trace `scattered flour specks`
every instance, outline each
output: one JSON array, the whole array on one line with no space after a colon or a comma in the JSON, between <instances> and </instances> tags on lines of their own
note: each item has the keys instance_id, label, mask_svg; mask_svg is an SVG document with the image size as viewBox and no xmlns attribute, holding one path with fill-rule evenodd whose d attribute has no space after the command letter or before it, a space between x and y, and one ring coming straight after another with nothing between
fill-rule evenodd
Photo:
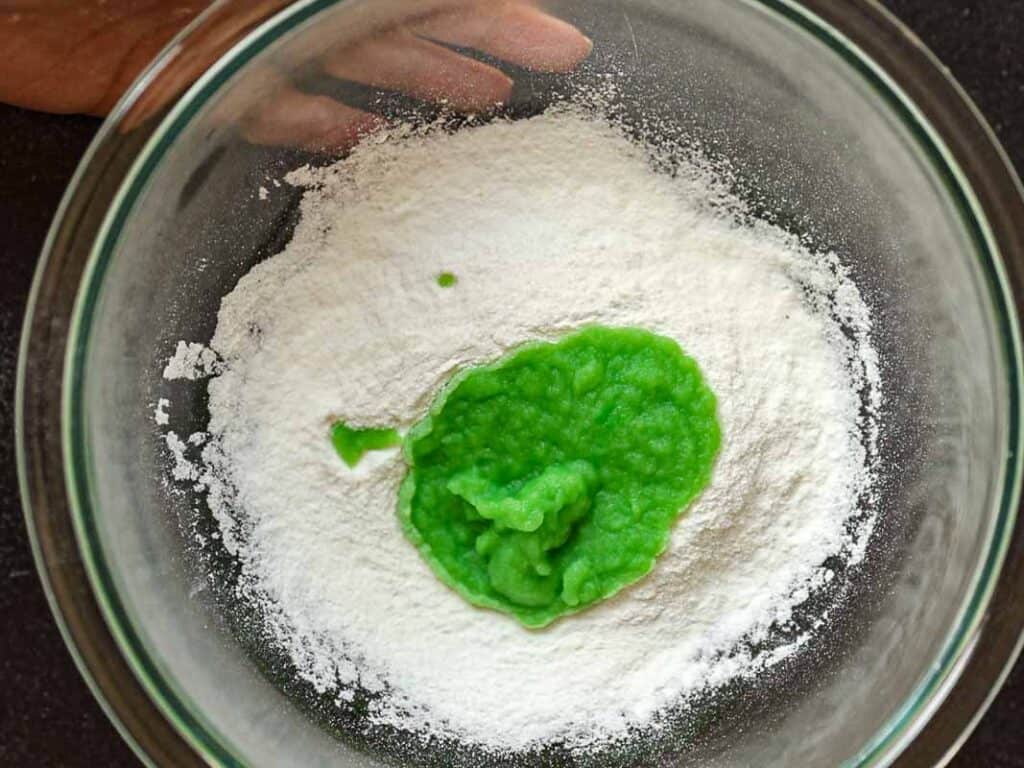
<instances>
[{"instance_id":1,"label":"scattered flour specks","mask_svg":"<svg viewBox=\"0 0 1024 768\"><path fill-rule=\"evenodd\" d=\"M166 432L174 477L203 487L228 551L237 555L244 573L240 598L259 601L270 618L268 629L304 679L346 707L356 686L383 694L370 700L370 722L508 751L559 738L581 747L657 723L659 714L696 693L779 662L808 643L807 632L755 655L749 648L790 619L796 606L835 577L823 564L830 557L858 558L871 525L847 526L871 488L871 460L881 394L867 308L835 256L810 252L781 230L731 214L721 187L700 165L683 163L673 177L655 171L650 151L602 120L564 109L526 120L500 121L450 134L442 130L381 134L330 168L297 170L288 180L307 188L294 238L283 252L254 268L223 301L211 347L180 343L164 377L193 379L210 374L208 436L196 463L184 455L201 447ZM326 435L334 419L408 428L454 371L499 356L522 341L557 336L588 323L641 326L674 338L699 362L718 399L724 440L712 483L680 520L670 546L649 577L592 609L533 632L503 614L473 608L438 581L400 530L394 507L404 465L398 452L384 453L353 471L338 460ZM458 275L458 287L440 290L433 279L441 268Z\"/></svg>"}]
</instances>

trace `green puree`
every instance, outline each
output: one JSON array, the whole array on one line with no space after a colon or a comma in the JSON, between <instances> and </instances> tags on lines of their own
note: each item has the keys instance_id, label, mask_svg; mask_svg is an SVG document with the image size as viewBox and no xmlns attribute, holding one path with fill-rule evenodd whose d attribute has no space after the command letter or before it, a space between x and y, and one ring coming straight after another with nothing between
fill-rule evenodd
<instances>
[{"instance_id":1,"label":"green puree","mask_svg":"<svg viewBox=\"0 0 1024 768\"><path fill-rule=\"evenodd\" d=\"M540 627L612 595L649 572L668 543L671 527L683 510L708 483L720 442L715 399L696 364L674 341L640 329L593 326L551 343L530 343L494 363L459 373L406 436L404 450L409 469L400 491L399 512L405 531L440 578L474 604L510 613L526 626Z\"/></svg>"},{"instance_id":2,"label":"green puree","mask_svg":"<svg viewBox=\"0 0 1024 768\"><path fill-rule=\"evenodd\" d=\"M401 437L396 430L388 428L354 428L340 421L331 426L331 440L335 449L344 462L351 468L355 467L366 452L373 450L379 450L401 445Z\"/></svg>"}]
</instances>

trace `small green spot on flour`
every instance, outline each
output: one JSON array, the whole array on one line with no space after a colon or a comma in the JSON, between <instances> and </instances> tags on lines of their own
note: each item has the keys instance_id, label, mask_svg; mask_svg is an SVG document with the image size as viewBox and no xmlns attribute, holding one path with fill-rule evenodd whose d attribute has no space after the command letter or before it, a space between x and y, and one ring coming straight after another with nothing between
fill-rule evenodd
<instances>
[{"instance_id":1,"label":"small green spot on flour","mask_svg":"<svg viewBox=\"0 0 1024 768\"><path fill-rule=\"evenodd\" d=\"M395 447L401 444L402 438L396 430L389 428L364 428L352 427L339 420L331 427L331 440L335 449L347 466L354 468L368 451L379 450Z\"/></svg>"}]
</instances>

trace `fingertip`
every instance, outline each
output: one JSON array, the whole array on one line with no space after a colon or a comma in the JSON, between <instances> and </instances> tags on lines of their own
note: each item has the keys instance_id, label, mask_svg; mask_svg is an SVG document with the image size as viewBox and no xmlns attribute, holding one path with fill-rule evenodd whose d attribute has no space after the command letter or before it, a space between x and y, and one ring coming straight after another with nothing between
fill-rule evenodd
<instances>
[{"instance_id":1,"label":"fingertip","mask_svg":"<svg viewBox=\"0 0 1024 768\"><path fill-rule=\"evenodd\" d=\"M273 146L291 146L318 152L341 152L352 148L364 137L383 126L386 122L377 115L345 105L326 96L303 93L287 85L264 103L256 113L249 116L242 124L242 137L253 144Z\"/></svg>"},{"instance_id":2,"label":"fingertip","mask_svg":"<svg viewBox=\"0 0 1024 768\"><path fill-rule=\"evenodd\" d=\"M419 99L443 104L458 111L477 111L508 103L514 83L508 76L496 68L470 58L404 30L364 41L328 56L325 61L325 71L334 76L373 87L398 91Z\"/></svg>"},{"instance_id":3,"label":"fingertip","mask_svg":"<svg viewBox=\"0 0 1024 768\"><path fill-rule=\"evenodd\" d=\"M513 2L494 5L475 4L465 8L425 18L412 27L419 34L444 43L473 48L513 64L536 71L566 73L578 66L592 51L594 42L572 25L524 2Z\"/></svg>"},{"instance_id":4,"label":"fingertip","mask_svg":"<svg viewBox=\"0 0 1024 768\"><path fill-rule=\"evenodd\" d=\"M371 113L366 113L326 129L321 135L305 140L300 147L318 153L338 153L350 150L356 146L360 141L382 129L387 124L384 119Z\"/></svg>"},{"instance_id":5,"label":"fingertip","mask_svg":"<svg viewBox=\"0 0 1024 768\"><path fill-rule=\"evenodd\" d=\"M528 68L556 73L566 73L573 70L588 57L593 49L593 41L572 24L543 12L536 8L524 6L519 9L522 16L518 21L525 32L522 37L524 41L524 63Z\"/></svg>"}]
</instances>

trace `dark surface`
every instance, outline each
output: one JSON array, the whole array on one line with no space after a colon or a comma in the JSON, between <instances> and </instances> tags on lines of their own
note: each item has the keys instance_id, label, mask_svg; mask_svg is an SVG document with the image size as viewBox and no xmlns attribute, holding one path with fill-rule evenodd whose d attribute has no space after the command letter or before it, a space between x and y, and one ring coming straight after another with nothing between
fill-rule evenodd
<instances>
[{"instance_id":1,"label":"dark surface","mask_svg":"<svg viewBox=\"0 0 1024 768\"><path fill-rule=\"evenodd\" d=\"M83 117L42 115L0 105L0 618L0 766L133 766L139 764L105 717L78 674L50 614L34 569L19 504L13 445L13 405L17 344L23 310L38 252L63 191L99 122ZM1024 169L1024 0L887 0L886 4L908 23L948 66L988 118L1018 169ZM958 767L1024 768L1024 663L1018 665L987 715L952 765Z\"/></svg>"}]
</instances>

